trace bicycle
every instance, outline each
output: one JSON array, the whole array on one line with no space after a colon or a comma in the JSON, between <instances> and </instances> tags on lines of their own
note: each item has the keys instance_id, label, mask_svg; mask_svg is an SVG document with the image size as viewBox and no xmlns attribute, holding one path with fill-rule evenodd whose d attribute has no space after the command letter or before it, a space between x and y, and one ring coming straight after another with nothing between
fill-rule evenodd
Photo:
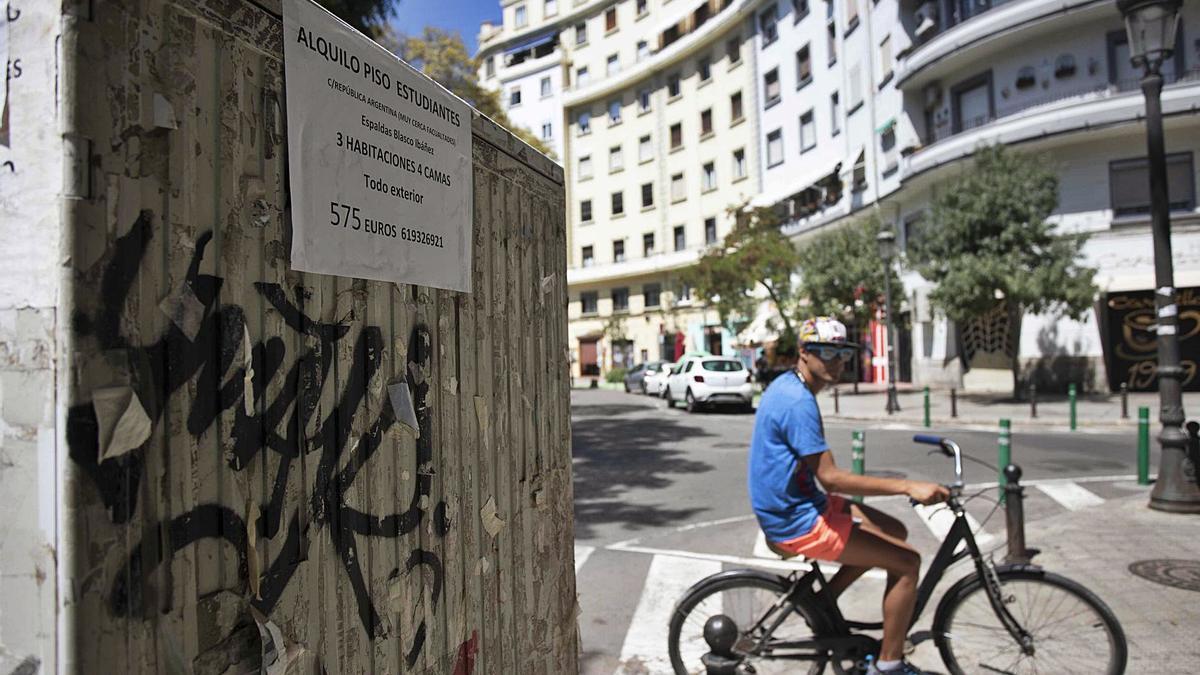
<instances>
[{"instance_id":1,"label":"bicycle","mask_svg":"<svg viewBox=\"0 0 1200 675\"><path fill-rule=\"evenodd\" d=\"M1127 646L1123 630L1110 609L1085 586L1030 563L997 565L981 552L966 517L964 503L980 493L963 500L962 451L952 439L918 434L913 441L938 446L943 454L954 459L955 479L945 506L953 511L955 520L918 587L918 597L909 629L909 641L914 645L932 638L946 667L954 675L969 673L1068 673L1120 675L1126 666ZM700 657L710 650L703 637L703 626L714 616L723 615L737 630L732 649L739 673L805 672L817 675L829 664L837 675L860 675L878 652L879 640L857 631L882 630L882 622L849 621L824 593L826 578L814 559L808 572L796 571L784 576L751 569L728 570L708 577L693 585L675 607L669 626L668 649L675 674L705 673ZM930 631L911 633L947 569L968 556L974 562L974 572L958 580L940 597ZM807 672L797 666L808 662Z\"/></svg>"}]
</instances>

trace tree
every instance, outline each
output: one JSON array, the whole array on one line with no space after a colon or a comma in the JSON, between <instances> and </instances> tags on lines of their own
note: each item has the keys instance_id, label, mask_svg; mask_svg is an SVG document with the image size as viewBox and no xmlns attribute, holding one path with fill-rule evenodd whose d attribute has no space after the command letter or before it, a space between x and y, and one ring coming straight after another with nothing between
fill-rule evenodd
<instances>
[{"instance_id":1,"label":"tree","mask_svg":"<svg viewBox=\"0 0 1200 675\"><path fill-rule=\"evenodd\" d=\"M683 277L701 298L710 303L718 312L722 322L733 332L738 332L753 319L760 298L754 291L761 287L774 303L784 324L785 335L795 335L791 314L796 300L792 277L797 265L798 255L792 243L780 231L780 217L769 207L748 208L735 206L728 211L736 220L735 226L718 245L709 248L695 266L685 271Z\"/></svg>"},{"instance_id":2,"label":"tree","mask_svg":"<svg viewBox=\"0 0 1200 675\"><path fill-rule=\"evenodd\" d=\"M397 33L389 26L376 38L383 46L464 100L473 107L542 153L553 157L551 150L537 137L529 131L514 124L508 117L501 104L499 92L482 86L477 79L479 64L477 60L469 55L460 34L427 25L420 36L407 36Z\"/></svg>"},{"instance_id":3,"label":"tree","mask_svg":"<svg viewBox=\"0 0 1200 675\"><path fill-rule=\"evenodd\" d=\"M395 0L318 0L320 4L359 31L369 36L375 37L387 25L387 21L395 14Z\"/></svg>"},{"instance_id":4,"label":"tree","mask_svg":"<svg viewBox=\"0 0 1200 675\"><path fill-rule=\"evenodd\" d=\"M909 242L910 255L922 277L937 285L929 296L932 303L954 322L964 324L993 310L1003 301L1009 314L1009 353L1015 397L1020 394L1018 349L1021 317L1026 313L1053 313L1078 319L1090 308L1097 290L1093 282L1095 271L1081 263L1084 235L1056 233L1048 218L1058 204L1058 178L1048 161L995 146L977 150L972 168L947 182L932 203L932 226Z\"/></svg>"},{"instance_id":5,"label":"tree","mask_svg":"<svg viewBox=\"0 0 1200 675\"><path fill-rule=\"evenodd\" d=\"M813 313L838 317L861 328L875 316L876 309L883 305L885 264L879 255L876 237L883 227L881 220L873 214L861 220L834 228L800 243L798 261L801 280L800 294L808 299ZM889 267L892 308L899 308L904 298L904 290L894 267Z\"/></svg>"}]
</instances>

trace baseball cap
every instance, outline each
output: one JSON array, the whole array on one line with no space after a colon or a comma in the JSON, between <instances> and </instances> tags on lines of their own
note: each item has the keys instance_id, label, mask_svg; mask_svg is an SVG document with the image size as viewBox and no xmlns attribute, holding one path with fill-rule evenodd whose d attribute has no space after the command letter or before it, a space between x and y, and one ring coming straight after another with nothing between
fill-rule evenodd
<instances>
[{"instance_id":1,"label":"baseball cap","mask_svg":"<svg viewBox=\"0 0 1200 675\"><path fill-rule=\"evenodd\" d=\"M820 316L807 319L800 324L799 331L799 342L803 344L812 343L854 347L859 345L847 342L847 329L841 321L827 316Z\"/></svg>"}]
</instances>

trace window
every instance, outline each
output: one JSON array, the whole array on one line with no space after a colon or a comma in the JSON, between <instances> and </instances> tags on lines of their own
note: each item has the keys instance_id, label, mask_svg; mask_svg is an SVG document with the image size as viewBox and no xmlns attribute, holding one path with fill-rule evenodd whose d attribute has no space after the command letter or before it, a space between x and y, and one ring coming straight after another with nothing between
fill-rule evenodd
<instances>
[{"instance_id":1,"label":"window","mask_svg":"<svg viewBox=\"0 0 1200 675\"><path fill-rule=\"evenodd\" d=\"M845 0L846 8L846 34L851 33L857 26L859 22L858 13L858 0Z\"/></svg>"},{"instance_id":2,"label":"window","mask_svg":"<svg viewBox=\"0 0 1200 675\"><path fill-rule=\"evenodd\" d=\"M699 59L697 63L697 71L699 75L699 78L702 83L711 80L711 60L707 55Z\"/></svg>"},{"instance_id":3,"label":"window","mask_svg":"<svg viewBox=\"0 0 1200 675\"><path fill-rule=\"evenodd\" d=\"M617 14L616 7L610 7L605 12L605 32L613 31L617 29Z\"/></svg>"},{"instance_id":4,"label":"window","mask_svg":"<svg viewBox=\"0 0 1200 675\"><path fill-rule=\"evenodd\" d=\"M767 163L768 167L773 167L783 162L783 142L781 130L777 129L767 134Z\"/></svg>"},{"instance_id":5,"label":"window","mask_svg":"<svg viewBox=\"0 0 1200 675\"><path fill-rule=\"evenodd\" d=\"M613 288L612 293L613 312L627 312L629 308L629 291L627 287Z\"/></svg>"},{"instance_id":6,"label":"window","mask_svg":"<svg viewBox=\"0 0 1200 675\"><path fill-rule=\"evenodd\" d=\"M582 247L582 267L591 267L594 263L594 253L593 248L591 245Z\"/></svg>"},{"instance_id":7,"label":"window","mask_svg":"<svg viewBox=\"0 0 1200 675\"><path fill-rule=\"evenodd\" d=\"M610 173L618 172L623 170L623 154L621 146L615 146L610 148L608 167Z\"/></svg>"},{"instance_id":8,"label":"window","mask_svg":"<svg viewBox=\"0 0 1200 675\"><path fill-rule=\"evenodd\" d=\"M1109 164L1111 201L1115 217L1150 213L1150 194L1147 158L1137 158L1113 161ZM1170 210L1193 210L1196 204L1193 156L1191 152L1167 154L1167 185Z\"/></svg>"},{"instance_id":9,"label":"window","mask_svg":"<svg viewBox=\"0 0 1200 675\"><path fill-rule=\"evenodd\" d=\"M617 54L612 54L606 58L606 75L610 77L616 75L619 71L619 58Z\"/></svg>"},{"instance_id":10,"label":"window","mask_svg":"<svg viewBox=\"0 0 1200 675\"><path fill-rule=\"evenodd\" d=\"M677 296L678 302L691 302L691 286L685 282L681 282L678 288Z\"/></svg>"},{"instance_id":11,"label":"window","mask_svg":"<svg viewBox=\"0 0 1200 675\"><path fill-rule=\"evenodd\" d=\"M590 78L588 69L585 65L584 67L579 67L576 72L576 83L577 87L584 87L590 82Z\"/></svg>"},{"instance_id":12,"label":"window","mask_svg":"<svg viewBox=\"0 0 1200 675\"><path fill-rule=\"evenodd\" d=\"M810 48L807 44L796 53L797 75L797 90L812 82L812 68Z\"/></svg>"},{"instance_id":13,"label":"window","mask_svg":"<svg viewBox=\"0 0 1200 675\"><path fill-rule=\"evenodd\" d=\"M582 200L580 206L581 222L588 222L592 221L592 204L591 200Z\"/></svg>"},{"instance_id":14,"label":"window","mask_svg":"<svg viewBox=\"0 0 1200 675\"><path fill-rule=\"evenodd\" d=\"M647 308L656 308L661 306L661 285L657 283L652 283L643 285L643 290L644 306Z\"/></svg>"},{"instance_id":15,"label":"window","mask_svg":"<svg viewBox=\"0 0 1200 675\"><path fill-rule=\"evenodd\" d=\"M590 133L590 119L591 115L590 112L581 112L578 119L578 127L580 135L585 135Z\"/></svg>"},{"instance_id":16,"label":"window","mask_svg":"<svg viewBox=\"0 0 1200 675\"><path fill-rule=\"evenodd\" d=\"M612 244L613 248L613 258L614 262L624 262L625 260L624 239L620 240L614 240Z\"/></svg>"},{"instance_id":17,"label":"window","mask_svg":"<svg viewBox=\"0 0 1200 675\"><path fill-rule=\"evenodd\" d=\"M637 43L636 59L637 63L643 61L650 56L650 50L647 42L643 40Z\"/></svg>"},{"instance_id":18,"label":"window","mask_svg":"<svg viewBox=\"0 0 1200 675\"><path fill-rule=\"evenodd\" d=\"M575 45L582 45L586 44L588 40L587 35L587 28L586 23L580 22L575 25Z\"/></svg>"},{"instance_id":19,"label":"window","mask_svg":"<svg viewBox=\"0 0 1200 675\"><path fill-rule=\"evenodd\" d=\"M485 62L485 67L486 77L490 78L495 76L495 58L491 57L488 57Z\"/></svg>"},{"instance_id":20,"label":"window","mask_svg":"<svg viewBox=\"0 0 1200 675\"><path fill-rule=\"evenodd\" d=\"M652 232L643 234L643 255L647 257L651 255L654 251L655 243L655 234Z\"/></svg>"},{"instance_id":21,"label":"window","mask_svg":"<svg viewBox=\"0 0 1200 675\"><path fill-rule=\"evenodd\" d=\"M801 115L800 122L801 154L811 149L816 146L816 131L813 111L809 110Z\"/></svg>"},{"instance_id":22,"label":"window","mask_svg":"<svg viewBox=\"0 0 1200 675\"><path fill-rule=\"evenodd\" d=\"M520 86L513 86L510 91L510 96L509 103L510 107L515 107L520 105L522 99Z\"/></svg>"},{"instance_id":23,"label":"window","mask_svg":"<svg viewBox=\"0 0 1200 675\"><path fill-rule=\"evenodd\" d=\"M738 149L733 152L733 175L735 180L747 177L746 176L746 161L744 149Z\"/></svg>"},{"instance_id":24,"label":"window","mask_svg":"<svg viewBox=\"0 0 1200 675\"><path fill-rule=\"evenodd\" d=\"M639 140L639 148L638 152L639 158L639 162L645 162L653 160L653 149L651 141L651 136L647 135L648 136L642 136Z\"/></svg>"},{"instance_id":25,"label":"window","mask_svg":"<svg viewBox=\"0 0 1200 675\"><path fill-rule=\"evenodd\" d=\"M578 161L578 171L580 179L587 179L593 177L592 163L590 155L585 156L581 156Z\"/></svg>"},{"instance_id":26,"label":"window","mask_svg":"<svg viewBox=\"0 0 1200 675\"><path fill-rule=\"evenodd\" d=\"M808 0L792 0L792 4L794 19L794 23L797 23L808 15L809 11L809 7Z\"/></svg>"},{"instance_id":27,"label":"window","mask_svg":"<svg viewBox=\"0 0 1200 675\"><path fill-rule=\"evenodd\" d=\"M528 21L527 16L526 7L523 5L518 5L514 10L515 25L518 29L526 26Z\"/></svg>"},{"instance_id":28,"label":"window","mask_svg":"<svg viewBox=\"0 0 1200 675\"><path fill-rule=\"evenodd\" d=\"M643 208L649 208L654 206L654 199L653 184L651 181L650 183L646 183L641 186L641 202Z\"/></svg>"},{"instance_id":29,"label":"window","mask_svg":"<svg viewBox=\"0 0 1200 675\"><path fill-rule=\"evenodd\" d=\"M706 192L716 189L717 185L717 180L715 166L715 162L707 162L702 167L702 191Z\"/></svg>"},{"instance_id":30,"label":"window","mask_svg":"<svg viewBox=\"0 0 1200 675\"><path fill-rule=\"evenodd\" d=\"M611 215L616 216L623 215L624 211L623 198L623 192L619 191L611 194Z\"/></svg>"},{"instance_id":31,"label":"window","mask_svg":"<svg viewBox=\"0 0 1200 675\"><path fill-rule=\"evenodd\" d=\"M542 136L541 136L543 140L550 140L553 136L552 127L552 123L548 122L542 124Z\"/></svg>"},{"instance_id":32,"label":"window","mask_svg":"<svg viewBox=\"0 0 1200 675\"><path fill-rule=\"evenodd\" d=\"M773 43L778 38L777 27L777 9L775 5L771 6L759 14L759 26L762 39L762 44L764 47Z\"/></svg>"},{"instance_id":33,"label":"window","mask_svg":"<svg viewBox=\"0 0 1200 675\"><path fill-rule=\"evenodd\" d=\"M598 311L598 293L594 291L589 292L584 292L580 293L581 311L582 314L596 314Z\"/></svg>"},{"instance_id":34,"label":"window","mask_svg":"<svg viewBox=\"0 0 1200 675\"><path fill-rule=\"evenodd\" d=\"M831 128L831 135L835 136L840 133L841 110L840 107L839 95L836 91L831 94L830 104L831 118L830 124Z\"/></svg>"},{"instance_id":35,"label":"window","mask_svg":"<svg viewBox=\"0 0 1200 675\"><path fill-rule=\"evenodd\" d=\"M557 0L545 0L544 7L544 16L549 17L553 16L557 14Z\"/></svg>"},{"instance_id":36,"label":"window","mask_svg":"<svg viewBox=\"0 0 1200 675\"><path fill-rule=\"evenodd\" d=\"M879 46L881 79L880 86L889 81L893 74L893 61L892 50L890 40L890 35L884 37Z\"/></svg>"},{"instance_id":37,"label":"window","mask_svg":"<svg viewBox=\"0 0 1200 675\"><path fill-rule=\"evenodd\" d=\"M836 35L836 24L831 16L827 25L827 44L828 64L832 66L837 60ZM828 2L829 7L832 8L832 2Z\"/></svg>"},{"instance_id":38,"label":"window","mask_svg":"<svg viewBox=\"0 0 1200 675\"><path fill-rule=\"evenodd\" d=\"M741 40L740 35L727 40L726 49L728 59L731 66L741 62Z\"/></svg>"},{"instance_id":39,"label":"window","mask_svg":"<svg viewBox=\"0 0 1200 675\"><path fill-rule=\"evenodd\" d=\"M861 64L855 64L850 69L848 77L848 113L853 114L863 102L862 80L861 73L862 73Z\"/></svg>"},{"instance_id":40,"label":"window","mask_svg":"<svg viewBox=\"0 0 1200 675\"><path fill-rule=\"evenodd\" d=\"M673 231L674 241L674 249L677 251L681 251L686 248L685 229L681 224L680 226L675 226Z\"/></svg>"},{"instance_id":41,"label":"window","mask_svg":"<svg viewBox=\"0 0 1200 675\"><path fill-rule=\"evenodd\" d=\"M707 218L704 223L706 244L711 245L717 243L717 233L716 218Z\"/></svg>"},{"instance_id":42,"label":"window","mask_svg":"<svg viewBox=\"0 0 1200 675\"><path fill-rule=\"evenodd\" d=\"M680 76L678 73L674 73L668 76L668 84L667 82L668 96L671 98L678 97L681 92L681 85Z\"/></svg>"},{"instance_id":43,"label":"window","mask_svg":"<svg viewBox=\"0 0 1200 675\"><path fill-rule=\"evenodd\" d=\"M546 98L552 96L552 86L550 77L543 77L540 82L540 94L542 98Z\"/></svg>"},{"instance_id":44,"label":"window","mask_svg":"<svg viewBox=\"0 0 1200 675\"><path fill-rule=\"evenodd\" d=\"M670 126L670 149L673 151L681 148L683 144L682 129L681 123L675 123Z\"/></svg>"},{"instance_id":45,"label":"window","mask_svg":"<svg viewBox=\"0 0 1200 675\"><path fill-rule=\"evenodd\" d=\"M957 85L951 89L952 101L952 129L955 134L987 123L993 119L995 115L991 84L991 72L989 71Z\"/></svg>"},{"instance_id":46,"label":"window","mask_svg":"<svg viewBox=\"0 0 1200 675\"><path fill-rule=\"evenodd\" d=\"M638 95L638 108L639 114L649 112L651 109L651 90L647 88L639 90Z\"/></svg>"},{"instance_id":47,"label":"window","mask_svg":"<svg viewBox=\"0 0 1200 675\"><path fill-rule=\"evenodd\" d=\"M764 75L764 98L768 107L779 102L781 95L781 90L778 72L778 68L774 68Z\"/></svg>"},{"instance_id":48,"label":"window","mask_svg":"<svg viewBox=\"0 0 1200 675\"><path fill-rule=\"evenodd\" d=\"M636 0L636 12L638 17L644 16L648 11L648 4L647 0Z\"/></svg>"},{"instance_id":49,"label":"window","mask_svg":"<svg viewBox=\"0 0 1200 675\"><path fill-rule=\"evenodd\" d=\"M622 120L622 108L621 101L618 99L609 102L608 107L609 126L619 124Z\"/></svg>"},{"instance_id":50,"label":"window","mask_svg":"<svg viewBox=\"0 0 1200 675\"><path fill-rule=\"evenodd\" d=\"M737 122L743 119L744 114L742 96L741 90L730 96L731 116L731 122Z\"/></svg>"},{"instance_id":51,"label":"window","mask_svg":"<svg viewBox=\"0 0 1200 675\"><path fill-rule=\"evenodd\" d=\"M713 132L712 110L710 108L701 112L700 119L701 117L701 129L702 137L712 134Z\"/></svg>"},{"instance_id":52,"label":"window","mask_svg":"<svg viewBox=\"0 0 1200 675\"><path fill-rule=\"evenodd\" d=\"M683 177L683 173L678 173L671 176L671 197L672 203L686 199L686 189Z\"/></svg>"}]
</instances>

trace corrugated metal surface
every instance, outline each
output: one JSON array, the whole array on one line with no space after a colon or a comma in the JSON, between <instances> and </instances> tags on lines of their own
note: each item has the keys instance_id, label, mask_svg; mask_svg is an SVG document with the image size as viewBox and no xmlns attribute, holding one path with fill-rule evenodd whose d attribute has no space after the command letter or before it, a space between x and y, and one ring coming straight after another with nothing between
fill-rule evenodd
<instances>
[{"instance_id":1,"label":"corrugated metal surface","mask_svg":"<svg viewBox=\"0 0 1200 675\"><path fill-rule=\"evenodd\" d=\"M326 672L563 673L577 670L567 378L564 204L560 169L481 118L474 123L474 294L290 272L280 22L271 10L243 0L107 0L71 24L78 40L67 77L76 145L90 147L81 198L69 204L73 301L70 399L64 412L69 455L63 561L71 587L63 592L74 636L65 669L83 672L241 672L258 664L259 632L248 608L255 607L277 625L305 672L322 666ZM418 409L419 435L394 419L387 385L408 382ZM122 453L122 429L138 440L138 402L151 424L147 441ZM110 415L95 405L98 392L137 397ZM97 460L114 425L109 460Z\"/></svg>"}]
</instances>

